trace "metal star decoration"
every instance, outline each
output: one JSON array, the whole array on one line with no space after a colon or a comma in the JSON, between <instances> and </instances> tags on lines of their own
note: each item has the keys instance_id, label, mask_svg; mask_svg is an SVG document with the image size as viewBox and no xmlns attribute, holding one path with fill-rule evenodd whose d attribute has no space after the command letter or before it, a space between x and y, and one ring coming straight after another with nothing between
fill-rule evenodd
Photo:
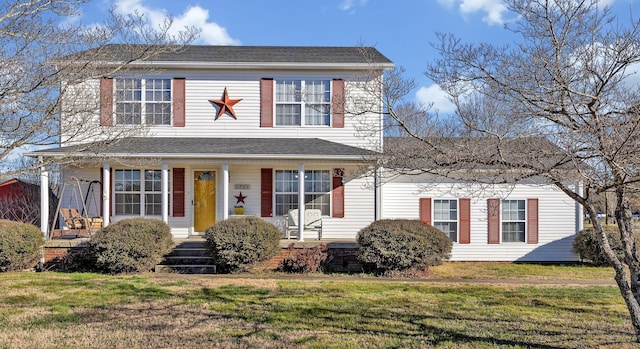
<instances>
[{"instance_id":1,"label":"metal star decoration","mask_svg":"<svg viewBox=\"0 0 640 349\"><path fill-rule=\"evenodd\" d=\"M209 100L210 103L216 104L219 108L218 112L214 120L216 120L224 114L228 112L234 119L237 119L233 106L242 100L242 99L233 100L229 98L226 87L225 86L222 99L218 100Z\"/></svg>"},{"instance_id":2,"label":"metal star decoration","mask_svg":"<svg viewBox=\"0 0 640 349\"><path fill-rule=\"evenodd\" d=\"M244 202L245 204L244 199L248 197L247 196L243 196L243 195L240 191L239 195L235 196L233 196L237 199L237 203L235 204L243 203L244 205Z\"/></svg>"}]
</instances>

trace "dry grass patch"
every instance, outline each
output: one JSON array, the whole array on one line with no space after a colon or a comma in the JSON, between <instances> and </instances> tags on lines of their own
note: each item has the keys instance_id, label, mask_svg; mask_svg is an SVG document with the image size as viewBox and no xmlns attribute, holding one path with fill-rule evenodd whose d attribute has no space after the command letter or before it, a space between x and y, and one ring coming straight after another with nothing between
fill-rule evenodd
<instances>
[{"instance_id":1,"label":"dry grass patch","mask_svg":"<svg viewBox=\"0 0 640 349\"><path fill-rule=\"evenodd\" d=\"M91 274L16 273L0 275L0 281L9 291L0 294L0 348L344 348L581 348L605 345L618 348L632 345L634 337L618 288L608 286L554 287L507 285L444 284L412 282L378 282L374 279L354 280L282 280L262 278L166 274L135 276L107 276Z\"/></svg>"},{"instance_id":2,"label":"dry grass patch","mask_svg":"<svg viewBox=\"0 0 640 349\"><path fill-rule=\"evenodd\" d=\"M446 262L439 266L432 267L429 269L434 278L463 279L507 279L538 280L543 279L590 280L612 280L614 276L614 272L612 268L608 267L593 267L584 265L564 264L533 264L502 262Z\"/></svg>"}]
</instances>

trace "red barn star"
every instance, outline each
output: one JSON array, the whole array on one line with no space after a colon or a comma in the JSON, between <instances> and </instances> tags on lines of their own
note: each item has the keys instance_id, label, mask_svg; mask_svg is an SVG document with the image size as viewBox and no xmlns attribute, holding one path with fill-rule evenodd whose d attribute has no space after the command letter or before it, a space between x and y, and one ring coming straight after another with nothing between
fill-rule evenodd
<instances>
[{"instance_id":1,"label":"red barn star","mask_svg":"<svg viewBox=\"0 0 640 349\"><path fill-rule=\"evenodd\" d=\"M225 86L222 99L218 100L209 100L210 103L216 104L219 108L218 112L214 120L216 120L220 117L227 112L235 119L237 119L233 106L242 100L242 99L233 100L229 98L226 87Z\"/></svg>"},{"instance_id":2,"label":"red barn star","mask_svg":"<svg viewBox=\"0 0 640 349\"><path fill-rule=\"evenodd\" d=\"M235 204L243 203L244 205L244 202L245 204L244 199L248 197L246 196L242 196L244 195L240 192L238 196L233 196L237 199L237 203Z\"/></svg>"}]
</instances>

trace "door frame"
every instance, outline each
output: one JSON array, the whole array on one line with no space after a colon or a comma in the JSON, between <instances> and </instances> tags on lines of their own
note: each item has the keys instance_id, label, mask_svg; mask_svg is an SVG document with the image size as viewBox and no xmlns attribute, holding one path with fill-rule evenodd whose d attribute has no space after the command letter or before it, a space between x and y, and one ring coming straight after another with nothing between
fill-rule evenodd
<instances>
[{"instance_id":1,"label":"door frame","mask_svg":"<svg viewBox=\"0 0 640 349\"><path fill-rule=\"evenodd\" d=\"M204 232L199 232L195 231L195 217L196 213L195 206L195 198L196 194L195 185L195 172L209 172L213 173L216 181L215 186L216 192L215 199L216 207L214 213L216 223L218 220L218 213L217 215L218 207L218 191L219 181L218 170L213 168L193 168L191 171L190 180L190 184L192 189L191 196L191 219L190 236L204 236Z\"/></svg>"}]
</instances>

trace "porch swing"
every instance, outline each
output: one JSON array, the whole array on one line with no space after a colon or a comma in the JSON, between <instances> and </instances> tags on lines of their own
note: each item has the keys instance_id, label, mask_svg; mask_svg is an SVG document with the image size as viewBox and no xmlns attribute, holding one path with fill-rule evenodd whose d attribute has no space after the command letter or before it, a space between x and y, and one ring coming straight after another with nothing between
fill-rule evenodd
<instances>
[{"instance_id":1,"label":"porch swing","mask_svg":"<svg viewBox=\"0 0 640 349\"><path fill-rule=\"evenodd\" d=\"M88 217L87 202L82 193L79 179L75 177L71 177L70 182L65 181L62 186L53 222L51 229L52 237L65 237L69 238L86 237L90 237L94 231L100 229L103 221L101 217ZM67 229L55 229L57 221L60 215ZM66 190L68 185L72 185L71 194L65 201ZM88 193L93 193L92 188L93 182L90 182ZM78 211L78 207L82 207L82 214ZM61 207L64 202L65 206Z\"/></svg>"}]
</instances>

